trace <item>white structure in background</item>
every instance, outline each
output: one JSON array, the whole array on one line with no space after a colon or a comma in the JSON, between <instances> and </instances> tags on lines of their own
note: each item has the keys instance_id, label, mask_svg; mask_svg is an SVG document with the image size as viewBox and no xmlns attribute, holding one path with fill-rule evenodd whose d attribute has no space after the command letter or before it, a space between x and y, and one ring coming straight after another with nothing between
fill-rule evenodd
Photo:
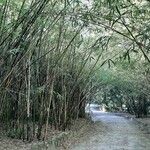
<instances>
[{"instance_id":1,"label":"white structure in background","mask_svg":"<svg viewBox=\"0 0 150 150\"><path fill-rule=\"evenodd\" d=\"M97 119L97 115L103 112L105 112L105 108L104 105L92 104L90 104L88 103L85 108L85 112L90 119L94 122L96 122L98 118Z\"/></svg>"},{"instance_id":2,"label":"white structure in background","mask_svg":"<svg viewBox=\"0 0 150 150\"><path fill-rule=\"evenodd\" d=\"M99 111L106 112L105 106L103 105L94 104L90 104L88 103L85 108L85 113L89 114L90 113L92 112L90 111Z\"/></svg>"},{"instance_id":3,"label":"white structure in background","mask_svg":"<svg viewBox=\"0 0 150 150\"><path fill-rule=\"evenodd\" d=\"M90 104L88 103L85 108L85 113L90 114L92 110L96 110L94 109L99 110L100 110L100 105L96 104Z\"/></svg>"}]
</instances>

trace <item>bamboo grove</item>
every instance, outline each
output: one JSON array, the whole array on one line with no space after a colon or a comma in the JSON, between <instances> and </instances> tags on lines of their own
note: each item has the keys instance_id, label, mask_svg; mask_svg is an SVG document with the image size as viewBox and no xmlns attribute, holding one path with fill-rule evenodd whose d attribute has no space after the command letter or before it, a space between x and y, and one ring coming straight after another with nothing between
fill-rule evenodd
<instances>
[{"instance_id":1,"label":"bamboo grove","mask_svg":"<svg viewBox=\"0 0 150 150\"><path fill-rule=\"evenodd\" d=\"M82 62L79 70L76 65L82 59L76 53L76 46L81 41L77 41L81 28L76 29L72 31L67 26L65 22L66 17L64 15L67 7L67 3L59 12L55 12L58 6L55 2L48 4L48 0L28 2L24 0L21 5L19 11L14 12L14 6L10 1L6 1L1 10L2 11L1 22L1 83L1 119L6 125L6 130L13 136L17 136L17 138L31 140L35 136L39 139L46 138L49 123L57 129L65 130L70 123L71 119L78 118L79 115L83 117L81 106L84 105L85 93L82 88L81 90L80 84L84 84L82 72Z\"/></svg>"},{"instance_id":2,"label":"bamboo grove","mask_svg":"<svg viewBox=\"0 0 150 150\"><path fill-rule=\"evenodd\" d=\"M94 94L100 86L99 85L98 73L99 68L103 66L107 63L109 67L124 57L130 59L131 55L129 55L130 51L135 51L140 50L140 54L135 55L139 57L143 56L144 61L150 63L147 43L149 44L147 35L140 33L140 37L135 37L130 30L130 27L123 22L119 22L125 14L121 14L120 9L112 5L110 9L110 1L99 3L95 1L89 5L80 4L80 1L68 0L17 0L13 1L9 0L2 0L0 3L0 85L0 120L4 127L7 134L12 137L30 141L36 138L46 140L49 128L64 130L70 127L72 121L81 117L85 117L84 108L87 101L91 99ZM117 47L115 51L109 47L115 47L114 43L121 39L130 45L128 50ZM123 33L115 29L115 24L118 29L122 30L123 25L128 33ZM99 14L100 7L104 8L101 13L108 14L111 16ZM114 33L113 35L101 35L110 31ZM116 19L116 14L112 11L114 7L119 16ZM132 45L133 49L131 50Z\"/></svg>"}]
</instances>

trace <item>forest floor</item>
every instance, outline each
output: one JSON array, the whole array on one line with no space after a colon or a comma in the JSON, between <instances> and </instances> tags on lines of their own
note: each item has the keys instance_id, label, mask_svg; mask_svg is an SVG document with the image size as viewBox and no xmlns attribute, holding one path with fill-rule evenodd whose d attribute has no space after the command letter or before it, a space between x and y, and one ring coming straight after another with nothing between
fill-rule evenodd
<instances>
[{"instance_id":1,"label":"forest floor","mask_svg":"<svg viewBox=\"0 0 150 150\"><path fill-rule=\"evenodd\" d=\"M85 134L90 130L95 128L93 123L90 121L86 119L79 119L72 123L71 129L67 131L63 132L51 129L49 129L48 135L48 139L46 142L40 141L26 142L21 141L23 140L14 139L10 138L5 135L1 125L0 126L0 150L57 150L55 149L60 150L69 149L70 145L71 145L78 142L78 141L81 137L85 137Z\"/></svg>"},{"instance_id":2,"label":"forest floor","mask_svg":"<svg viewBox=\"0 0 150 150\"><path fill-rule=\"evenodd\" d=\"M0 150L56 150L54 149L61 150L65 150L63 149L70 150L149 150L150 144L150 118L138 119L137 119L130 115L126 114L114 113L110 113L94 112L94 114L92 117L93 122L89 121L90 120L81 119L75 122L74 123L70 131L66 131L64 135L66 135L61 141L57 143L58 147L51 146L48 141L44 143L42 142L35 141L31 143L23 142L22 141L9 138L0 134ZM53 134L55 133L54 131Z\"/></svg>"}]
</instances>

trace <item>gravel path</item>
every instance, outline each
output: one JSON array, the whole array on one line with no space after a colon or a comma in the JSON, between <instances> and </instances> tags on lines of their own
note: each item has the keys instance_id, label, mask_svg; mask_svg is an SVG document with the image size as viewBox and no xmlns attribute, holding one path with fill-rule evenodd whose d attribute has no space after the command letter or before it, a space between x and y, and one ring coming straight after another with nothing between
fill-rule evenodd
<instances>
[{"instance_id":1,"label":"gravel path","mask_svg":"<svg viewBox=\"0 0 150 150\"><path fill-rule=\"evenodd\" d=\"M103 129L102 130L101 126L97 125L95 129L96 134L92 134L87 136L85 140L74 145L73 144L70 150L150 150L150 133L141 130L139 126L134 120L125 118L112 113L104 113L97 111L93 111L92 116L92 120L95 122L101 122L98 124L103 124L104 127L105 125L104 132Z\"/></svg>"}]
</instances>

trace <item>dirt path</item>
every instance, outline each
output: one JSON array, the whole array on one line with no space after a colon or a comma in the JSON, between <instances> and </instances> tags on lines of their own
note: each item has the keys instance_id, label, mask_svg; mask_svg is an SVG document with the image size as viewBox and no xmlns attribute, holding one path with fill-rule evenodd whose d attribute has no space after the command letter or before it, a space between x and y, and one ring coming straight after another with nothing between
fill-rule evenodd
<instances>
[{"instance_id":1,"label":"dirt path","mask_svg":"<svg viewBox=\"0 0 150 150\"><path fill-rule=\"evenodd\" d=\"M86 137L86 140L80 142L70 148L70 150L150 150L150 133L140 130L139 126L135 121L131 119L127 119L123 117L114 114L108 113L103 113L96 111L92 113L92 120L95 121L100 121L100 123L98 124L103 124L104 128L103 129L97 124L96 128L94 129L96 133L97 134L91 134Z\"/></svg>"}]
</instances>

